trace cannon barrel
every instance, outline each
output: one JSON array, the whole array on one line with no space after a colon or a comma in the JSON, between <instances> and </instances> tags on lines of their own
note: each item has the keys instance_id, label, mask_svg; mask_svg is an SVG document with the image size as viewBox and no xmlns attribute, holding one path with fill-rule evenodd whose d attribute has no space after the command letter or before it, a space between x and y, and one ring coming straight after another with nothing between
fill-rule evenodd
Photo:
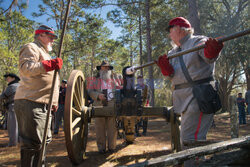
<instances>
[{"instance_id":1,"label":"cannon barrel","mask_svg":"<svg viewBox=\"0 0 250 167\"><path fill-rule=\"evenodd\" d=\"M219 37L218 40L220 42L225 42L239 37L244 36L250 33L250 29L247 29L245 30L231 34L227 36L223 37ZM205 48L205 44L203 44L183 51L173 54L168 57L170 59L186 54L192 52ZM137 67L134 67L134 71L153 65L157 62L156 61L152 61L150 62L145 64Z\"/></svg>"}]
</instances>

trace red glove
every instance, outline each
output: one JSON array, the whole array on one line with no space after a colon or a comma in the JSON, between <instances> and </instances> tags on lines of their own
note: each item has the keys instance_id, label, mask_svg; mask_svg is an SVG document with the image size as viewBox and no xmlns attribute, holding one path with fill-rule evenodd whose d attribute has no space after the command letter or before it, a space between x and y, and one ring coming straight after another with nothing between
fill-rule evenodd
<instances>
[{"instance_id":1,"label":"red glove","mask_svg":"<svg viewBox=\"0 0 250 167\"><path fill-rule=\"evenodd\" d=\"M54 70L58 70L62 68L63 62L64 61L60 58L56 58L51 60L46 60L42 61L42 64L44 68L46 71L46 72Z\"/></svg>"},{"instance_id":2,"label":"red glove","mask_svg":"<svg viewBox=\"0 0 250 167\"><path fill-rule=\"evenodd\" d=\"M169 76L173 74L174 72L174 70L172 66L169 62L169 58L168 60L167 55L164 55L159 57L157 62L156 63L160 68L161 69L161 73L165 76Z\"/></svg>"},{"instance_id":3,"label":"red glove","mask_svg":"<svg viewBox=\"0 0 250 167\"><path fill-rule=\"evenodd\" d=\"M210 59L217 58L219 54L223 47L223 43L222 42L218 42L216 39L210 38L205 42L204 54L206 58Z\"/></svg>"},{"instance_id":4,"label":"red glove","mask_svg":"<svg viewBox=\"0 0 250 167\"><path fill-rule=\"evenodd\" d=\"M54 105L52 105L51 111L53 112L57 112L58 107Z\"/></svg>"}]
</instances>

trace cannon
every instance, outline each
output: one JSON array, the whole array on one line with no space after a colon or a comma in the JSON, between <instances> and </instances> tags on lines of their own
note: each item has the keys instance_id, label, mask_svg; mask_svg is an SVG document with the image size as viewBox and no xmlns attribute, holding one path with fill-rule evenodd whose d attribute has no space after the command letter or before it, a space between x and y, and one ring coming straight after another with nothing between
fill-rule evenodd
<instances>
[{"instance_id":1,"label":"cannon","mask_svg":"<svg viewBox=\"0 0 250 167\"><path fill-rule=\"evenodd\" d=\"M103 117L115 117L120 120L124 126L124 134L126 142L131 143L134 141L134 134L135 122L138 117L162 117L166 118L166 122L170 122L171 128L171 135L172 151L180 151L179 128L180 122L177 115L173 112L173 108L161 107L155 107L145 106L146 97L147 91L137 90L128 85L129 78L133 76L131 75L127 78L123 78L125 83L124 84L123 89L119 89L114 92L114 106L88 106L87 101L87 96L86 81L82 72L78 70L73 70L70 75L68 81L68 86L66 92L65 102L64 125L64 129L66 144L68 155L70 159L73 164L79 164L83 161L86 151L87 142L88 134L88 125L91 121L92 118Z\"/></svg>"},{"instance_id":2,"label":"cannon","mask_svg":"<svg viewBox=\"0 0 250 167\"><path fill-rule=\"evenodd\" d=\"M88 131L88 125L92 118L103 117L116 117L122 121L124 125L125 140L129 143L133 142L134 138L134 125L137 117L162 117L166 118L166 121L171 123L171 142L172 150L178 151L180 150L179 129L180 122L177 115L174 113L173 108L161 107L152 107L144 106L145 100L145 93L144 96L142 90L134 90L134 89L131 83L131 78L136 70L155 64L155 61L153 61L138 67L128 67L124 68L123 73L125 83L122 90L116 90L114 93L114 106L88 106L87 101L86 81L82 72L78 70L73 70L68 80L68 87L66 92L64 121L65 125L64 127L66 143L69 159L75 164L79 164L84 158L86 150ZM224 42L246 35L250 33L250 29L248 29L243 31L231 34L227 36L218 39L219 42ZM169 59L183 55L195 51L199 50L205 47L205 43L192 48L174 54L169 57Z\"/></svg>"},{"instance_id":3,"label":"cannon","mask_svg":"<svg viewBox=\"0 0 250 167\"><path fill-rule=\"evenodd\" d=\"M126 67L123 69L124 85L122 90L116 90L114 93L114 106L88 106L87 101L87 97L86 82L83 74L81 71L75 70L71 73L68 82L68 87L66 92L64 121L65 125L64 129L67 149L70 160L75 164L79 164L84 158L86 150L88 131L88 124L92 118L101 117L116 117L123 121L126 142L130 143L134 141L134 130L135 118L143 116L144 117L162 117L166 118L166 121L171 123L171 144L172 150L178 151L180 150L179 129L180 122L177 115L174 113L173 108L161 107L152 107L144 106L145 100L145 95L143 95L142 90L134 90L131 78L134 74L136 70L155 64L155 60L144 65L137 67ZM250 29L248 29L243 31L231 34L227 36L218 39L219 42L223 42L246 35L250 33ZM176 57L204 48L206 44L202 44L190 49L175 53L168 58L170 59Z\"/></svg>"}]
</instances>

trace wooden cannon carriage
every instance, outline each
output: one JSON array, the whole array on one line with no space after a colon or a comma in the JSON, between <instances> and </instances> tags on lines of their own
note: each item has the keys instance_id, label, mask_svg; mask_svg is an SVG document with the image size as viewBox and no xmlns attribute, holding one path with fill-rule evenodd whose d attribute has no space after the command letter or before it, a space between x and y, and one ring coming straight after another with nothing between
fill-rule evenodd
<instances>
[{"instance_id":1,"label":"wooden cannon carriage","mask_svg":"<svg viewBox=\"0 0 250 167\"><path fill-rule=\"evenodd\" d=\"M145 107L144 105L146 100L144 91L144 96L142 90L116 90L114 93L114 106L87 106L87 95L86 84L84 76L82 72L78 70L73 70L69 77L65 100L64 127L67 151L68 151L68 155L73 164L77 164L81 163L84 158L86 149L88 133L88 125L92 118L101 117L116 117L124 121L125 127L124 125L125 137L126 141L129 143L133 142L134 138L134 122L136 117L165 117L167 122L170 122L171 128L171 136L172 150L178 151L180 150L179 129L179 125L180 123L177 116L174 113L172 108L162 107Z\"/></svg>"}]
</instances>

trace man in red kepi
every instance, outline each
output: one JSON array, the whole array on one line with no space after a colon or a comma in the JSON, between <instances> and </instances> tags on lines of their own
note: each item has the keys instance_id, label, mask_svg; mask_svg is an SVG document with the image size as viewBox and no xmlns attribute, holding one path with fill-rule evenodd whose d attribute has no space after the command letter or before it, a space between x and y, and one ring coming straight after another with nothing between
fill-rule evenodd
<instances>
[{"instance_id":1,"label":"man in red kepi","mask_svg":"<svg viewBox=\"0 0 250 167\"><path fill-rule=\"evenodd\" d=\"M54 71L62 68L63 62L60 58L51 59L48 51L52 51L52 46L54 41L57 37L54 32L52 28L42 25L35 31L35 38L34 42L29 43L23 46L20 52L19 57L20 86L18 88L15 95L15 99L14 106L18 122L19 129L19 133L21 140L21 167L32 167L37 166L38 161L42 146L41 144L42 142L48 108L48 106L52 84ZM59 78L58 76L55 84L54 95L52 106L52 110L56 109L58 101L59 89ZM51 131L49 127L48 130L47 145L51 140ZM44 159L43 161L43 167L45 164Z\"/></svg>"},{"instance_id":2,"label":"man in red kepi","mask_svg":"<svg viewBox=\"0 0 250 167\"><path fill-rule=\"evenodd\" d=\"M215 63L223 46L223 44L212 38L208 38L204 36L197 36L193 35L193 29L190 24L188 20L182 17L176 17L170 21L166 30L169 32L169 36L172 40L173 48L168 54L170 56L174 53L192 48L200 44L205 44L205 48L200 50L183 55L169 60L167 55L160 56L157 62L157 64L160 68L163 75L169 78L174 88L173 95L173 103L175 112L181 115L181 129L180 133L182 149L186 149L190 147L190 143L198 141L205 141L207 133L212 123L213 119L213 114L205 114L201 112L196 99L194 97L192 92L193 88L191 82L195 84L211 84L213 80L213 76ZM195 160L189 160L184 163L184 166L195 166Z\"/></svg>"}]
</instances>

